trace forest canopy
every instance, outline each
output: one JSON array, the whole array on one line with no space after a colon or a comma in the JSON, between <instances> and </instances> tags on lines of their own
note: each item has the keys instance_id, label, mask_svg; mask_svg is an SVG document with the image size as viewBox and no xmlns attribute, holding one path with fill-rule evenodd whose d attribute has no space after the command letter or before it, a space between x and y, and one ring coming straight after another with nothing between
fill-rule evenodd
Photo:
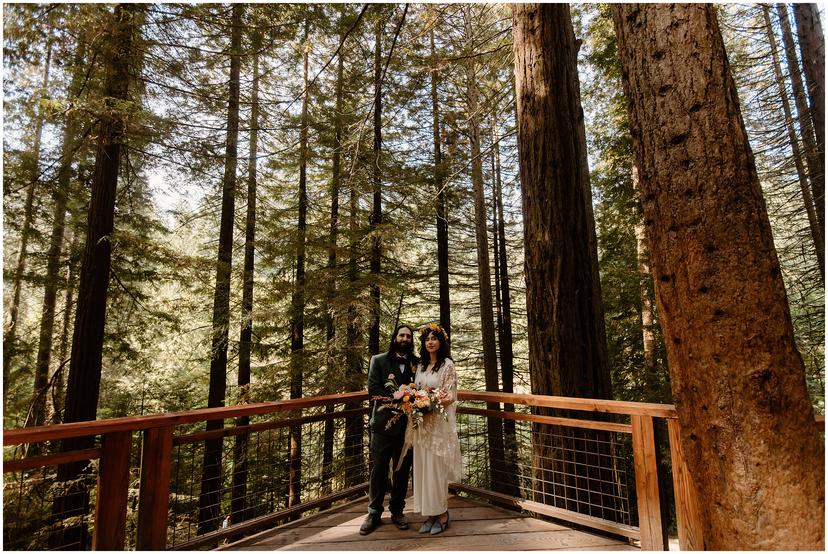
<instances>
[{"instance_id":1,"label":"forest canopy","mask_svg":"<svg viewBox=\"0 0 828 554\"><path fill-rule=\"evenodd\" d=\"M462 389L495 388L531 391L526 301L524 225L518 157L511 9L501 4L241 4L133 4L120 46L106 42L114 8L101 4L4 4L4 427L64 422L75 338L84 263L95 204L96 154L103 124L110 125L120 149L111 231L102 231L111 258L100 344L100 374L94 386L77 389L98 419L363 389L369 354L386 349L395 324L440 321L449 328ZM818 413L824 411L824 294L821 193L816 187L818 127L809 126L795 77L804 58L786 44L784 19L759 5L721 5L717 12L764 195L811 400ZM671 402L668 362L654 297L615 34L608 5L572 5L584 119L612 395L616 399ZM123 44L120 68L103 63Z\"/></svg>"}]
</instances>

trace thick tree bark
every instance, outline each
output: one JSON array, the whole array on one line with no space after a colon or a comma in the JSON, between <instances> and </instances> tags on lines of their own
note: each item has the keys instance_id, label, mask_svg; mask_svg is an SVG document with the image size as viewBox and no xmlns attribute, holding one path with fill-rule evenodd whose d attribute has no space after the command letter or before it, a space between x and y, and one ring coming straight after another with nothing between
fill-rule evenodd
<instances>
[{"instance_id":1,"label":"thick tree bark","mask_svg":"<svg viewBox=\"0 0 828 554\"><path fill-rule=\"evenodd\" d=\"M592 211L584 126L577 69L577 48L568 5L524 4L513 7L513 20L519 156L523 199L530 374L532 393L610 399L611 391L602 300L597 271L597 249ZM564 508L588 513L593 505L601 505L605 512L614 510L612 467L598 470L595 455L611 454L608 435L579 431L568 434L539 425L534 441L536 487L542 500ZM584 475L562 479L555 470L573 462L583 468ZM585 448L571 454L572 440L588 438ZM591 492L576 499L565 490L574 486ZM556 439L546 433L565 435Z\"/></svg>"},{"instance_id":2,"label":"thick tree bark","mask_svg":"<svg viewBox=\"0 0 828 554\"><path fill-rule=\"evenodd\" d=\"M777 85L785 119L789 142L791 147L805 210L808 218L811 235L814 245L821 277L824 283L824 236L820 229L812 194L810 189L796 132L789 100L779 60L776 42L770 20L769 9L766 5L762 7L766 31L771 51Z\"/></svg>"},{"instance_id":3,"label":"thick tree bark","mask_svg":"<svg viewBox=\"0 0 828 554\"><path fill-rule=\"evenodd\" d=\"M477 65L473 57L467 61L466 68L468 134L470 139L471 155L471 177L474 196L478 283L485 382L487 391L499 391L499 384L495 336L488 239L488 230L480 142ZM498 418L488 418L487 427L490 479L494 491L501 491L508 480L505 470L503 440L502 420ZM473 36L473 30L470 10L467 6L465 10L465 18L466 35L470 42ZM500 410L499 402L487 403L487 409Z\"/></svg>"},{"instance_id":4,"label":"thick tree bark","mask_svg":"<svg viewBox=\"0 0 828 554\"><path fill-rule=\"evenodd\" d=\"M309 37L309 23L306 19L303 49L303 97L300 128L300 150L297 234L296 274L294 291L292 300L291 333L291 361L290 398L301 398L303 387L304 355L305 268L307 213L307 173L308 151L308 109L309 95L308 66L310 46ZM290 483L288 506L293 506L301 502L301 466L302 446L301 425L290 427Z\"/></svg>"},{"instance_id":5,"label":"thick tree bark","mask_svg":"<svg viewBox=\"0 0 828 554\"><path fill-rule=\"evenodd\" d=\"M816 135L819 159L824 163L825 147L825 54L824 39L817 4L809 3L795 3L794 8L798 39L808 90L811 117ZM822 196L814 199L821 206L824 202L824 191Z\"/></svg>"},{"instance_id":6,"label":"thick tree bark","mask_svg":"<svg viewBox=\"0 0 828 554\"><path fill-rule=\"evenodd\" d=\"M242 300L242 323L239 345L239 366L237 379L239 403L247 403L249 399L253 318L254 271L257 185L257 164L259 100L259 50L261 46L261 40L257 33L253 38L251 46L253 53L253 77L252 84L248 169L247 206L246 210ZM237 523L248 519L246 500L248 465L247 461L249 434L236 435L234 443L233 481L231 507L231 523ZM243 416L236 419L236 427L249 425L249 416Z\"/></svg>"},{"instance_id":7,"label":"thick tree bark","mask_svg":"<svg viewBox=\"0 0 828 554\"><path fill-rule=\"evenodd\" d=\"M658 310L669 357L674 400L682 429L682 442L691 474L701 497L705 548L723 550L756 549L824 549L824 443L814 424L814 414L806 388L803 363L795 345L789 309L766 210L713 5L615 5L613 10L636 157L639 166Z\"/></svg>"},{"instance_id":8,"label":"thick tree bark","mask_svg":"<svg viewBox=\"0 0 828 554\"><path fill-rule=\"evenodd\" d=\"M16 353L16 344L20 302L23 278L25 272L28 253L28 242L32 224L34 212L33 208L36 185L39 181L40 167L40 155L44 117L39 106L35 120L34 141L33 139L30 179L27 189L24 207L24 218L20 238L20 249L13 279L13 292L10 310L10 319L3 338L3 400L6 405L10 376L10 372ZM51 67L52 39L50 34L47 45L42 85L42 91L39 96L44 98L48 93L48 87ZM37 372L35 378L35 395L37 395Z\"/></svg>"},{"instance_id":9,"label":"thick tree bark","mask_svg":"<svg viewBox=\"0 0 828 554\"><path fill-rule=\"evenodd\" d=\"M208 397L208 407L222 407L225 401L227 361L230 311L230 287L235 207L239 119L240 59L243 4L233 4L231 22L230 67L224 173L222 184L222 204L216 272L216 283L213 302L210 383ZM198 532L202 534L216 529L220 523L220 493L222 469L222 438L205 441L199 502L199 515ZM223 420L207 421L207 431L223 428Z\"/></svg>"},{"instance_id":10,"label":"thick tree bark","mask_svg":"<svg viewBox=\"0 0 828 554\"><path fill-rule=\"evenodd\" d=\"M432 115L434 154L434 179L437 198L436 219L437 237L440 322L447 333L451 337L451 317L448 260L448 232L445 172L442 155L440 133L440 116L438 92L438 81L439 77L436 56L433 25L430 31L431 84Z\"/></svg>"},{"instance_id":11,"label":"thick tree bark","mask_svg":"<svg viewBox=\"0 0 828 554\"><path fill-rule=\"evenodd\" d=\"M342 135L344 68L344 57L341 51L338 57L336 88L336 101L334 117L334 147L332 159L331 199L328 263L328 307L326 311L327 365L327 383L334 383L338 381L341 365L339 353L335 347L336 339L336 324L332 307L337 293L336 281L337 245L339 230L339 201L341 181ZM332 466L334 457L334 420L327 420L324 426L322 476L323 493L331 493ZM344 11L340 21L340 44L343 44L346 38L344 26ZM326 413L334 412L333 406L326 406ZM336 390L326 390L326 393L334 393Z\"/></svg>"},{"instance_id":12,"label":"thick tree bark","mask_svg":"<svg viewBox=\"0 0 828 554\"><path fill-rule=\"evenodd\" d=\"M117 109L118 103L127 100L132 58L136 55L133 49L134 36L138 34L138 20L142 7L134 4L119 4L114 7L113 23L105 43L106 74L104 88L107 109L100 115L95 165L88 216L88 229L81 271L70 361L64 418L65 422L89 421L96 418L100 384L104 329L111 258L111 238L114 227L114 212L121 148L125 129L125 115ZM88 509L88 491L80 479L70 486L65 496L58 497L52 507L55 518L67 518L84 514ZM73 548L83 549L87 547L89 539L86 525L69 525L63 532L63 542L74 543ZM57 480L63 482L76 480L89 462L76 462L58 466ZM93 447L94 436L62 440L61 451L79 450Z\"/></svg>"},{"instance_id":13,"label":"thick tree bark","mask_svg":"<svg viewBox=\"0 0 828 554\"><path fill-rule=\"evenodd\" d=\"M382 132L381 124L382 116L382 70L381 55L383 20L378 14L375 23L374 82L374 99L373 128L374 132L373 151L374 155L372 171L373 187L373 207L370 219L371 241L371 248L370 271L372 279L371 288L371 323L369 331L369 350L372 355L378 354L380 350L380 336L381 292L379 282L381 267L381 236L378 228L382 223Z\"/></svg>"},{"instance_id":14,"label":"thick tree bark","mask_svg":"<svg viewBox=\"0 0 828 554\"><path fill-rule=\"evenodd\" d=\"M787 7L780 2L777 6L777 13L781 26L783 41L785 47L788 71L792 86L801 136L803 142L804 150L812 196L816 209L816 213L821 239L824 245L825 235L824 206L824 167L823 158L817 147L813 124L808 105L808 101L803 83L795 44L790 26Z\"/></svg>"}]
</instances>

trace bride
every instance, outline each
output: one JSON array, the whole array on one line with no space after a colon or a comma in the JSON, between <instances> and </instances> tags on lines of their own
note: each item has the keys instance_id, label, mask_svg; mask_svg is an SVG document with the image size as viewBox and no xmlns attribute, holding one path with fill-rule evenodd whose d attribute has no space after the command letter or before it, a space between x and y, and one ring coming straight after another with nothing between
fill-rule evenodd
<instances>
[{"instance_id":1,"label":"bride","mask_svg":"<svg viewBox=\"0 0 828 554\"><path fill-rule=\"evenodd\" d=\"M420 359L415 376L415 385L420 388L436 388L441 402L445 408L446 418L434 409L425 415L422 423L416 428L409 424L406 433L406 444L413 447L414 455L413 510L428 517L418 532L435 535L444 531L449 526L448 499L448 482L461 480L462 463L456 427L455 404L457 397L457 378L454 364L449 355L448 338L444 329L436 324L432 323L420 328Z\"/></svg>"}]
</instances>

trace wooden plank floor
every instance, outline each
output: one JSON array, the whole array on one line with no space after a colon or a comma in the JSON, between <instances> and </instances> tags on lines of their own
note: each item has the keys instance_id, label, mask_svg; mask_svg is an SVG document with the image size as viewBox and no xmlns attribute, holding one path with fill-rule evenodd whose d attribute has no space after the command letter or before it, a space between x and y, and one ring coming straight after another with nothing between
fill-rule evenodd
<instances>
[{"instance_id":1,"label":"wooden plank floor","mask_svg":"<svg viewBox=\"0 0 828 554\"><path fill-rule=\"evenodd\" d=\"M232 544L222 546L219 550L312 550L316 551L339 550L431 550L446 551L469 550L639 550L626 542L572 529L556 524L535 519L526 515L455 496L449 496L449 507L451 519L449 528L439 536L419 535L418 530L425 518L412 512L413 501L409 495L405 512L410 522L410 530L400 531L391 523L388 511L384 514L382 526L369 535L360 537L358 530L367 513L367 499L363 498L326 512L262 532Z\"/></svg>"}]
</instances>

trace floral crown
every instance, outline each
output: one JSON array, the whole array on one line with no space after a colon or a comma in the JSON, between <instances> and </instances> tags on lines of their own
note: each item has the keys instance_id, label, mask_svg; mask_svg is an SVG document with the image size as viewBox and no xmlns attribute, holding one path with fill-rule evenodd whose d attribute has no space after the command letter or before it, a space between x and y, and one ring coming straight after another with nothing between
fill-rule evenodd
<instances>
[{"instance_id":1,"label":"floral crown","mask_svg":"<svg viewBox=\"0 0 828 554\"><path fill-rule=\"evenodd\" d=\"M421 336L425 336L432 333L436 335L441 337L445 343L449 343L449 338L447 334L443 328L439 325L433 322L425 325L421 326L418 330Z\"/></svg>"}]
</instances>

